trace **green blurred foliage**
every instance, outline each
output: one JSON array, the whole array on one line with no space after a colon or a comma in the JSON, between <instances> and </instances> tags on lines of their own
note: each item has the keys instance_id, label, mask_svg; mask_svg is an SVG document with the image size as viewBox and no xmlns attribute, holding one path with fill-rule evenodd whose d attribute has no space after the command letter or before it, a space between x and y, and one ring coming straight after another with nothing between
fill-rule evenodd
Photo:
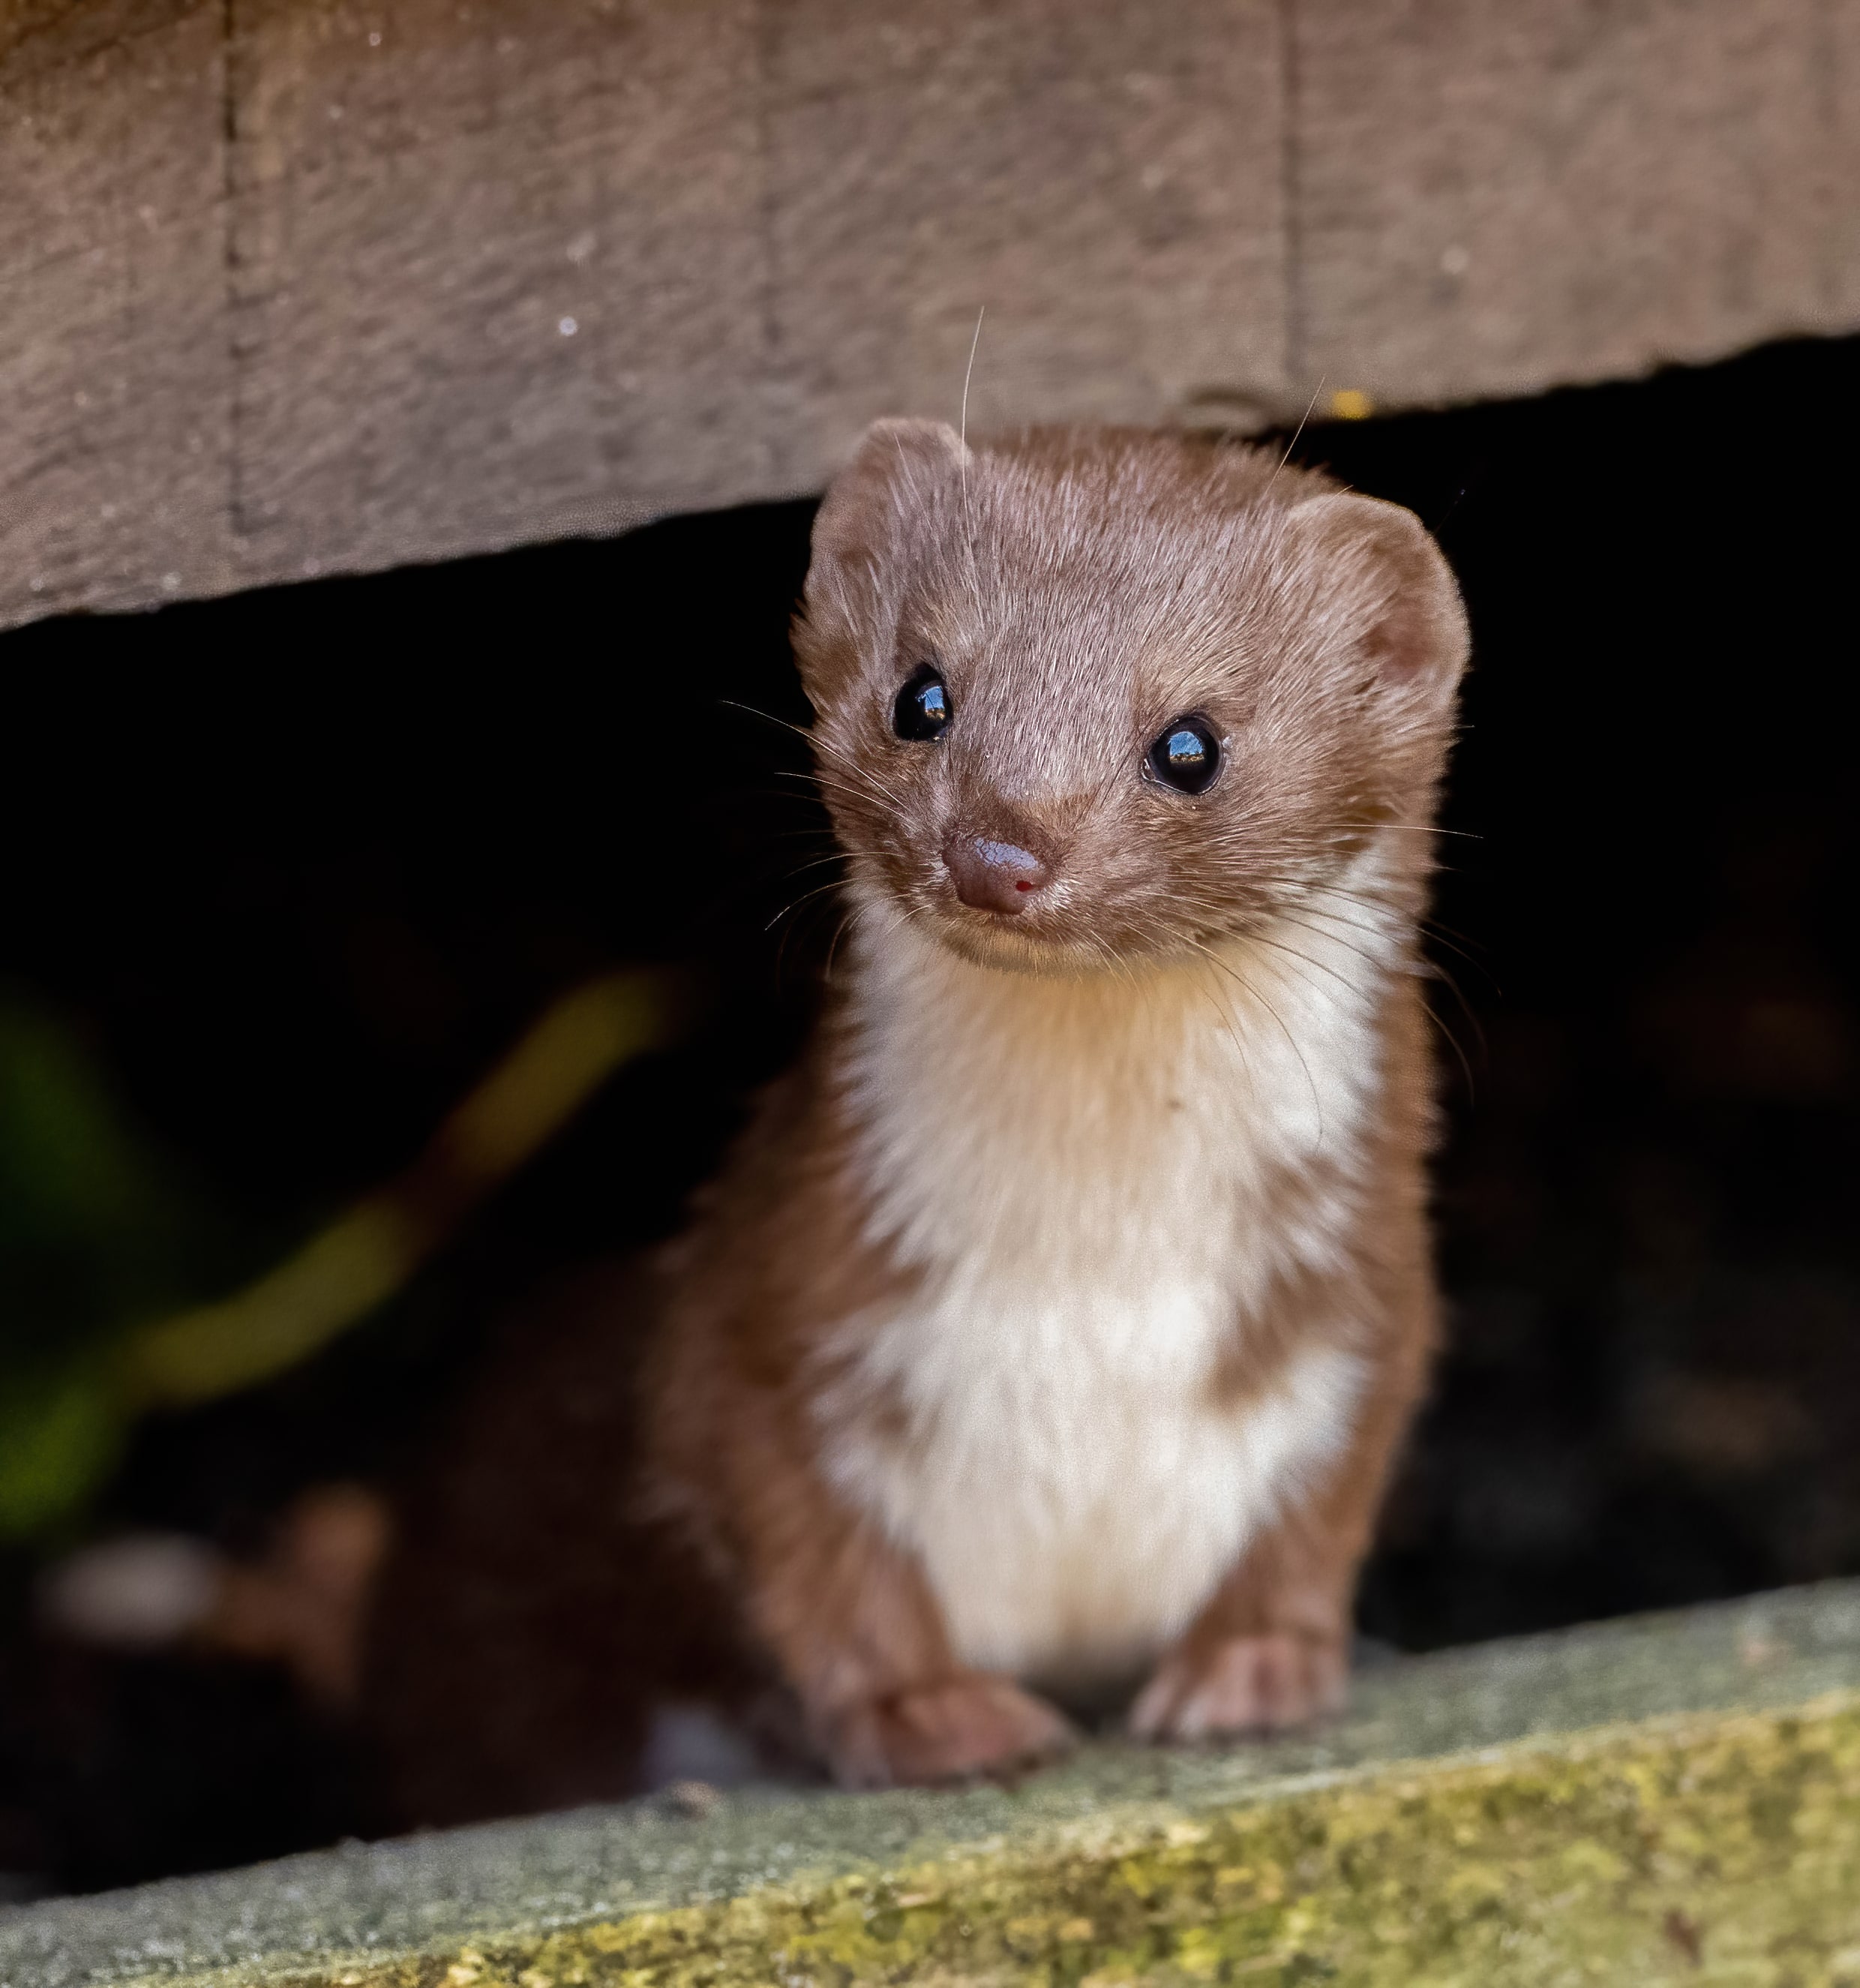
<instances>
[{"instance_id":1,"label":"green blurred foliage","mask_svg":"<svg viewBox=\"0 0 1860 1988\"><path fill-rule=\"evenodd\" d=\"M644 969L596 975L560 996L441 1124L423 1155L403 1175L304 1236L261 1237L236 1226L132 1123L76 1036L40 1004L0 987L0 1540L52 1540L108 1478L137 1414L194 1405L270 1379L309 1360L339 1334L390 1306L431 1253L507 1175L525 1164L622 1063L677 1033L694 1000L685 977Z\"/></svg>"},{"instance_id":2,"label":"green blurred foliage","mask_svg":"<svg viewBox=\"0 0 1860 1988\"><path fill-rule=\"evenodd\" d=\"M106 1476L119 1457L128 1418L108 1361L76 1359L61 1368L49 1364L19 1374L0 1371L0 1540L26 1539L50 1530L78 1510Z\"/></svg>"},{"instance_id":3,"label":"green blurred foliage","mask_svg":"<svg viewBox=\"0 0 1860 1988\"><path fill-rule=\"evenodd\" d=\"M116 1351L128 1330L199 1295L248 1253L232 1249L229 1225L181 1168L133 1127L76 1034L42 1006L17 990L0 988L0 1540L39 1535L77 1510L107 1475L120 1452L130 1409L118 1378Z\"/></svg>"}]
</instances>

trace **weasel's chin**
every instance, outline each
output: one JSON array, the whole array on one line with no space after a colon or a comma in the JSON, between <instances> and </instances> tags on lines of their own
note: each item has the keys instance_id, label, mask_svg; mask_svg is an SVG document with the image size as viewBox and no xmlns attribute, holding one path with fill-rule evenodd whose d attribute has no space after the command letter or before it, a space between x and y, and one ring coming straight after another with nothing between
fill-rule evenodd
<instances>
[{"instance_id":1,"label":"weasel's chin","mask_svg":"<svg viewBox=\"0 0 1860 1988\"><path fill-rule=\"evenodd\" d=\"M930 922L939 940L952 952L971 963L1009 972L1069 977L1101 973L1109 969L1109 958L1104 952L1031 928L1019 919L995 916L944 914L934 916Z\"/></svg>"}]
</instances>

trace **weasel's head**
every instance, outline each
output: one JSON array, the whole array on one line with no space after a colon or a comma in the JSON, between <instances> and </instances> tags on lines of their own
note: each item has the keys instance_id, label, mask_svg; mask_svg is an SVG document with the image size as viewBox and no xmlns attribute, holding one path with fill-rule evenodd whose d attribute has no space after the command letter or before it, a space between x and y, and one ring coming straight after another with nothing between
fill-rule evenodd
<instances>
[{"instance_id":1,"label":"weasel's head","mask_svg":"<svg viewBox=\"0 0 1860 1988\"><path fill-rule=\"evenodd\" d=\"M1418 878L1468 641L1450 571L1416 518L1247 448L1133 431L1055 431L967 448L945 424L889 421L873 426L821 505L796 647L811 702L822 783L860 896L926 926L962 955L992 965L1075 973L1183 955L1253 931L1344 872L1376 837L1389 842L1395 875Z\"/></svg>"}]
</instances>

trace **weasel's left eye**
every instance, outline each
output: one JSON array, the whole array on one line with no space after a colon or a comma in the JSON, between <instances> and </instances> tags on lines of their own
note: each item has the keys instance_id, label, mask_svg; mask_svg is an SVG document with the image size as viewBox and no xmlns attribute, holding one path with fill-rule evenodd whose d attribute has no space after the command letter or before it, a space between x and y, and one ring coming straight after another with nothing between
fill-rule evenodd
<instances>
[{"instance_id":1,"label":"weasel's left eye","mask_svg":"<svg viewBox=\"0 0 1860 1988\"><path fill-rule=\"evenodd\" d=\"M1197 795L1209 786L1218 769L1220 758L1220 746L1209 725L1200 718L1184 716L1173 722L1153 743L1147 755L1149 766L1160 780L1183 793Z\"/></svg>"},{"instance_id":2,"label":"weasel's left eye","mask_svg":"<svg viewBox=\"0 0 1860 1988\"><path fill-rule=\"evenodd\" d=\"M948 726L954 712L947 685L934 666L925 662L915 669L900 690L893 706L893 728L899 738L910 741L929 741L938 738Z\"/></svg>"}]
</instances>

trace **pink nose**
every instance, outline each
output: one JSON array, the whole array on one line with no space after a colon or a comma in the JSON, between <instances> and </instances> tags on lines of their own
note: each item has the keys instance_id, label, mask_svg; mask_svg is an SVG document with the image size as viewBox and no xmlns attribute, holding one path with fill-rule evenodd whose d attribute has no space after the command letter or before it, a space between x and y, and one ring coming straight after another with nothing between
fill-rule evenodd
<instances>
[{"instance_id":1,"label":"pink nose","mask_svg":"<svg viewBox=\"0 0 1860 1988\"><path fill-rule=\"evenodd\" d=\"M960 900L971 907L1007 915L1019 914L1051 879L1051 867L1032 852L1014 844L957 830L947 841L944 856Z\"/></svg>"}]
</instances>

